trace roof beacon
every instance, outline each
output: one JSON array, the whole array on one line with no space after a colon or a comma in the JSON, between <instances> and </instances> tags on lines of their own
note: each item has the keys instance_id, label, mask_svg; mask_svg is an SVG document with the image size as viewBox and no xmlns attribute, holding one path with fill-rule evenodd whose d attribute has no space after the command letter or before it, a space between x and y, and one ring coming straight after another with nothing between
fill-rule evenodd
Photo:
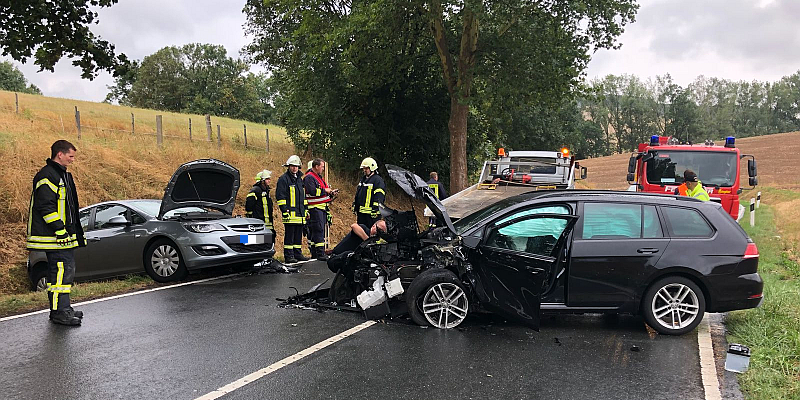
<instances>
[{"instance_id":1,"label":"roof beacon","mask_svg":"<svg viewBox=\"0 0 800 400\"><path fill-rule=\"evenodd\" d=\"M731 148L735 147L735 137L731 136L729 136L725 138L725 146L723 146L727 148Z\"/></svg>"},{"instance_id":2,"label":"roof beacon","mask_svg":"<svg viewBox=\"0 0 800 400\"><path fill-rule=\"evenodd\" d=\"M659 144L659 135L652 135L650 139L650 146L658 146Z\"/></svg>"}]
</instances>

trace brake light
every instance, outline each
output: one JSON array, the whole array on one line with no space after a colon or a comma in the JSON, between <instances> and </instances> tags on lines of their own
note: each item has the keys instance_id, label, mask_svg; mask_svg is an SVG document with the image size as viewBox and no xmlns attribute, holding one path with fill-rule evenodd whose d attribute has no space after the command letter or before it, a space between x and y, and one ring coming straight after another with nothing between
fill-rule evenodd
<instances>
[{"instance_id":1,"label":"brake light","mask_svg":"<svg viewBox=\"0 0 800 400\"><path fill-rule=\"evenodd\" d=\"M745 253L743 257L745 259L757 258L759 257L759 253L756 244L751 242L747 244L747 247Z\"/></svg>"}]
</instances>

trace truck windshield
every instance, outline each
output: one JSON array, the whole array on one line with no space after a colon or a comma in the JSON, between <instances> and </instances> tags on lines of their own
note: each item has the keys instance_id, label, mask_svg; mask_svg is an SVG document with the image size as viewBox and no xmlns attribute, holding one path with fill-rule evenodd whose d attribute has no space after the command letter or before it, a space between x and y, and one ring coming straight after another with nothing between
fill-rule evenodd
<instances>
[{"instance_id":1,"label":"truck windshield","mask_svg":"<svg viewBox=\"0 0 800 400\"><path fill-rule=\"evenodd\" d=\"M651 150L650 154L654 157L646 162L647 183L659 185L669 185L683 183L683 174L686 169L694 171L704 186L730 187L734 185L738 173L737 156L736 152Z\"/></svg>"},{"instance_id":2,"label":"truck windshield","mask_svg":"<svg viewBox=\"0 0 800 400\"><path fill-rule=\"evenodd\" d=\"M513 163L509 166L516 171L533 174L556 174L556 159L544 157L511 157L510 162ZM537 165L515 165L514 162L531 162L542 163Z\"/></svg>"}]
</instances>

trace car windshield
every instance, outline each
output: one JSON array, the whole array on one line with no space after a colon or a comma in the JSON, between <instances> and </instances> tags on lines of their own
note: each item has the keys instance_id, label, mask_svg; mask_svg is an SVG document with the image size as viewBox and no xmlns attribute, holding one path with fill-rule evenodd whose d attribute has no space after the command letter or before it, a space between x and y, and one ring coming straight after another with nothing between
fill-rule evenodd
<instances>
[{"instance_id":1,"label":"car windshield","mask_svg":"<svg viewBox=\"0 0 800 400\"><path fill-rule=\"evenodd\" d=\"M647 183L661 185L683 183L683 174L685 170L689 169L696 173L703 185L722 187L730 187L734 185L738 173L736 152L704 151L686 151L654 150L649 153L654 157L646 162Z\"/></svg>"},{"instance_id":2,"label":"car windshield","mask_svg":"<svg viewBox=\"0 0 800 400\"><path fill-rule=\"evenodd\" d=\"M161 200L139 200L132 202L134 206L154 219L158 215L161 205ZM183 207L169 211L164 215L164 219L168 219L181 214L192 213L207 213L207 210L199 207Z\"/></svg>"},{"instance_id":3,"label":"car windshield","mask_svg":"<svg viewBox=\"0 0 800 400\"><path fill-rule=\"evenodd\" d=\"M524 172L532 174L556 174L556 159L544 157L511 157L510 162L512 163L509 167L519 172ZM542 163L537 165L527 165L523 166L516 164L512 164L515 162L529 162Z\"/></svg>"},{"instance_id":4,"label":"car windshield","mask_svg":"<svg viewBox=\"0 0 800 400\"><path fill-rule=\"evenodd\" d=\"M493 214L511 205L515 204L518 200L511 198L507 198L465 216L453 223L457 234L461 235L465 232L473 227L478 223Z\"/></svg>"}]
</instances>

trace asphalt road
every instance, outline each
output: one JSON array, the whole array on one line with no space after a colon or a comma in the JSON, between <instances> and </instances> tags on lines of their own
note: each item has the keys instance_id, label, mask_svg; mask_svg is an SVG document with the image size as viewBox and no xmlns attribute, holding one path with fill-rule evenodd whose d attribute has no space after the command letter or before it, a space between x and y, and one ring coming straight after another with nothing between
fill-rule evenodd
<instances>
[{"instance_id":1,"label":"asphalt road","mask_svg":"<svg viewBox=\"0 0 800 400\"><path fill-rule=\"evenodd\" d=\"M543 317L540 333L490 314L470 316L461 328L446 331L415 326L405 321L378 323L225 395L222 399L373 399L377 398L432 399L704 399L696 333L672 337L649 334L642 320L634 317L568 316ZM73 328L49 324L46 313L0 322L0 399L194 399L364 322L360 314L332 311L321 312L278 308L276 298L293 294L292 285L302 292L332 275L322 263L308 263L299 274L238 276L84 305L84 326Z\"/></svg>"}]
</instances>

